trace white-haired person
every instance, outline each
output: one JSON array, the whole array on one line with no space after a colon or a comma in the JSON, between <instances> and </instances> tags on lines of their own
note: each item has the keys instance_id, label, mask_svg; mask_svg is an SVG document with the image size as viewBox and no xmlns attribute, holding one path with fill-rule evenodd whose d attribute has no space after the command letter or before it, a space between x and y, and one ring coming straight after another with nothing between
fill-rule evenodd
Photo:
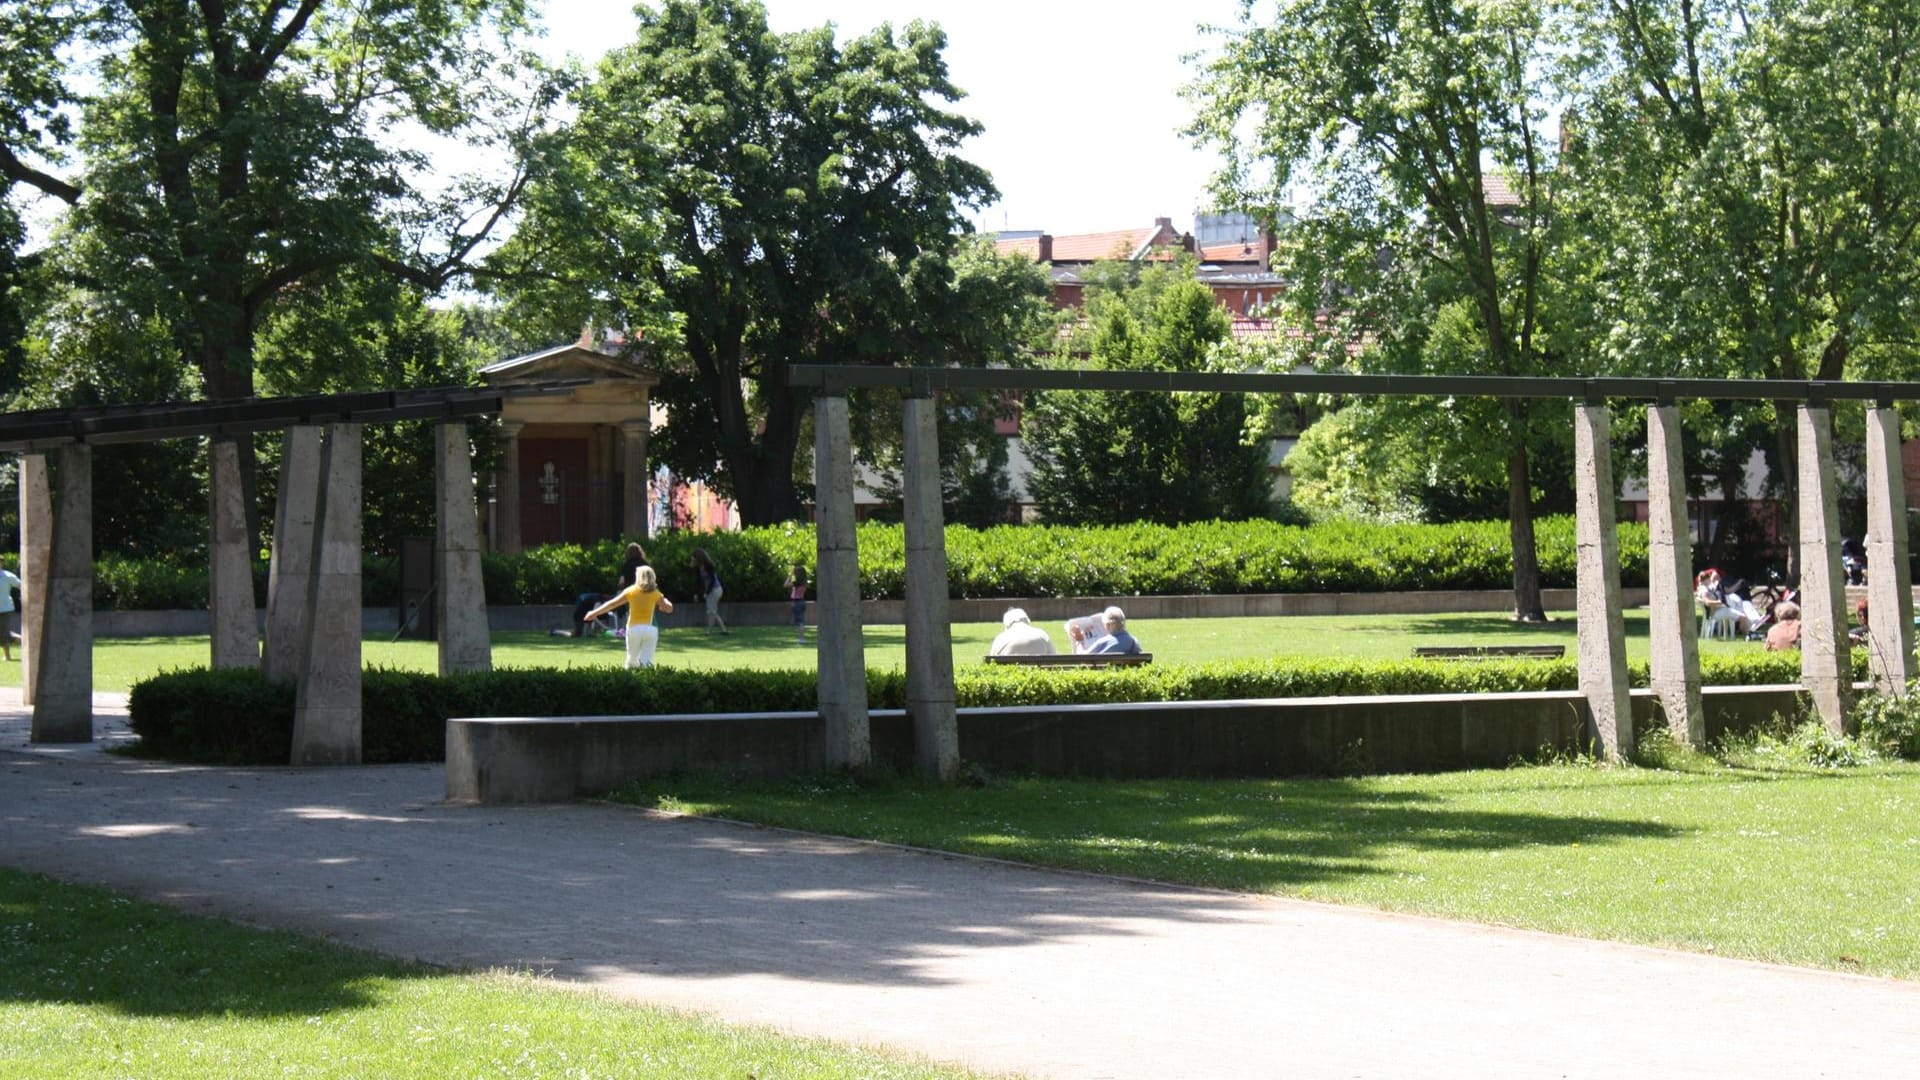
<instances>
[{"instance_id":1,"label":"white-haired person","mask_svg":"<svg viewBox=\"0 0 1920 1080\"><path fill-rule=\"evenodd\" d=\"M1110 606L1103 611L1102 622L1106 633L1091 643L1086 652L1093 654L1120 654L1135 655L1142 652L1140 645L1126 629L1126 615L1118 606Z\"/></svg>"},{"instance_id":2,"label":"white-haired person","mask_svg":"<svg viewBox=\"0 0 1920 1080\"><path fill-rule=\"evenodd\" d=\"M1010 608L1003 615L1003 629L995 638L990 647L990 655L1002 656L1011 655L1053 655L1057 651L1045 630L1032 626L1026 612L1019 608Z\"/></svg>"},{"instance_id":3,"label":"white-haired person","mask_svg":"<svg viewBox=\"0 0 1920 1080\"><path fill-rule=\"evenodd\" d=\"M643 565L636 568L633 584L588 613L584 619L589 622L623 605L629 609L626 638L626 664L628 668L651 667L658 640L658 628L652 623L655 609L670 614L675 607L658 589L656 573L652 567Z\"/></svg>"}]
</instances>

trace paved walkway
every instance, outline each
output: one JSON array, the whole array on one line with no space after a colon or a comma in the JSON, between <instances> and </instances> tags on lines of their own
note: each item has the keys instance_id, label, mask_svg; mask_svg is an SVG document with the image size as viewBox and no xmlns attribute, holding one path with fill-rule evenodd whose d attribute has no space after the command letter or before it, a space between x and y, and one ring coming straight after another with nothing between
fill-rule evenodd
<instances>
[{"instance_id":1,"label":"paved walkway","mask_svg":"<svg viewBox=\"0 0 1920 1080\"><path fill-rule=\"evenodd\" d=\"M898 1047L974 1067L1044 1077L1909 1077L1920 1073L1920 986L1297 902L1135 884L594 805L500 808L444 805L437 765L314 770L213 769L136 763L86 748L29 748L16 692L0 690L0 862L204 912L444 964L540 970L626 996L803 1034ZM100 733L125 732L122 699L100 696Z\"/></svg>"}]
</instances>

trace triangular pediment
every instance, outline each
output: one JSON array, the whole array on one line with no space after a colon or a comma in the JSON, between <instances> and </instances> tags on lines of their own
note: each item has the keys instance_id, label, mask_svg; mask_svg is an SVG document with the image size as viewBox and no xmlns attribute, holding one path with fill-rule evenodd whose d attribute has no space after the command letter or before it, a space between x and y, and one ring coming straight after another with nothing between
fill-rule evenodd
<instances>
[{"instance_id":1,"label":"triangular pediment","mask_svg":"<svg viewBox=\"0 0 1920 1080\"><path fill-rule=\"evenodd\" d=\"M660 377L631 361L572 344L498 361L481 369L480 374L488 384L561 380L565 379L632 380L650 387L658 383Z\"/></svg>"}]
</instances>

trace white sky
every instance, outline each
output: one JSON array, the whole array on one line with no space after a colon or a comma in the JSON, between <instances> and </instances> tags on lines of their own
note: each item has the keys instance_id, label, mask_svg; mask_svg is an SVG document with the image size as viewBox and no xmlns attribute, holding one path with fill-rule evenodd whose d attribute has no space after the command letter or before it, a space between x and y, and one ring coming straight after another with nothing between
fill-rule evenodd
<instances>
[{"instance_id":1,"label":"white sky","mask_svg":"<svg viewBox=\"0 0 1920 1080\"><path fill-rule=\"evenodd\" d=\"M862 34L884 20L900 26L917 18L939 23L948 34L947 60L952 81L969 94L954 107L984 124L984 134L966 144L965 157L990 170L1003 201L976 217L981 229L1044 229L1057 235L1140 227L1167 215L1182 232L1190 229L1214 163L1176 133L1190 118L1190 108L1177 92L1194 74L1181 57L1213 45L1197 27L1233 23L1241 0L1183 0L1174 3L1076 0L765 0L773 28L786 32L833 22L844 37ZM632 0L546 0L549 51L590 60L633 39Z\"/></svg>"}]
</instances>

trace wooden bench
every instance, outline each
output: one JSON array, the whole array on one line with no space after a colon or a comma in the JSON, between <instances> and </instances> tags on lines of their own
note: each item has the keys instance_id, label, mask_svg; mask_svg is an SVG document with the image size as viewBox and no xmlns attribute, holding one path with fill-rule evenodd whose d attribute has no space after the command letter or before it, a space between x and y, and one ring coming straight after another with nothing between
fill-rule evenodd
<instances>
[{"instance_id":1,"label":"wooden bench","mask_svg":"<svg viewBox=\"0 0 1920 1080\"><path fill-rule=\"evenodd\" d=\"M1415 658L1450 660L1517 657L1547 659L1560 659L1564 657L1566 646L1561 644L1543 644L1539 645L1508 645L1417 647L1412 650Z\"/></svg>"},{"instance_id":2,"label":"wooden bench","mask_svg":"<svg viewBox=\"0 0 1920 1080\"><path fill-rule=\"evenodd\" d=\"M1116 653L1069 653L1042 655L988 655L983 659L989 664L1053 667L1095 667L1132 666L1150 664L1153 658L1151 653L1128 654Z\"/></svg>"}]
</instances>

